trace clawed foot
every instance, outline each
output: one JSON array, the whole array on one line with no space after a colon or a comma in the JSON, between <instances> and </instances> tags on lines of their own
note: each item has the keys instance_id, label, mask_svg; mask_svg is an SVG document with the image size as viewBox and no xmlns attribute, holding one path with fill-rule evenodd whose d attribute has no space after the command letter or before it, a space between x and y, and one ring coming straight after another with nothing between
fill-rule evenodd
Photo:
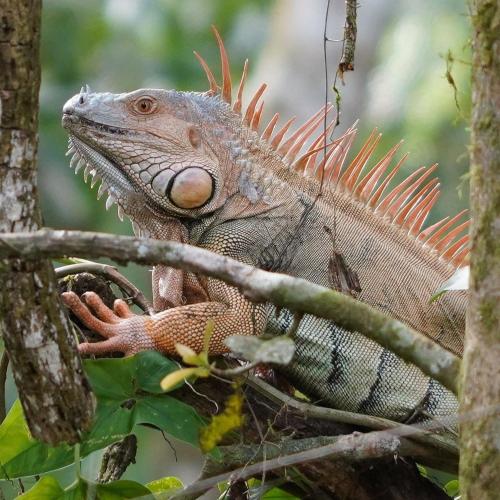
<instances>
[{"instance_id":1,"label":"clawed foot","mask_svg":"<svg viewBox=\"0 0 500 500\"><path fill-rule=\"evenodd\" d=\"M152 319L147 316L137 315L132 312L126 302L120 299L115 300L113 310L107 307L95 292L87 292L82 295L84 302L73 292L66 292L62 294L62 298L67 307L90 329L96 332L107 340L93 343L86 342L80 343L78 347L80 354L103 354L113 352L123 352L126 356L131 355L143 350L154 349L154 344L148 333L151 329Z\"/></svg>"}]
</instances>

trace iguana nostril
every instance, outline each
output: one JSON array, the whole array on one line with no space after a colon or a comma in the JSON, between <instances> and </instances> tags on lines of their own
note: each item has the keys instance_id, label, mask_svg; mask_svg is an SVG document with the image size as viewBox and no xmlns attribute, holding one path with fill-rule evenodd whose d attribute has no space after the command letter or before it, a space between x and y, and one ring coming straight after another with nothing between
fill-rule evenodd
<instances>
[{"instance_id":1,"label":"iguana nostril","mask_svg":"<svg viewBox=\"0 0 500 500\"><path fill-rule=\"evenodd\" d=\"M83 105L84 103L84 96L82 95L80 95L79 100L80 101L78 101L80 105Z\"/></svg>"}]
</instances>

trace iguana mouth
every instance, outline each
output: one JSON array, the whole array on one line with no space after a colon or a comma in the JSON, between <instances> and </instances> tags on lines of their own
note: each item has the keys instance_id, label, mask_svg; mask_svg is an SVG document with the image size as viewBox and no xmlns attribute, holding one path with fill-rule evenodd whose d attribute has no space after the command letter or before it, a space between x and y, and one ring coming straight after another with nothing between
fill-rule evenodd
<instances>
[{"instance_id":1,"label":"iguana mouth","mask_svg":"<svg viewBox=\"0 0 500 500\"><path fill-rule=\"evenodd\" d=\"M110 133L116 135L132 135L133 131L121 127L113 126L93 121L80 115L69 112L64 112L62 117L62 121L63 127L67 128L71 131L71 124L82 124L86 126L90 127L96 130L105 132Z\"/></svg>"},{"instance_id":2,"label":"iguana mouth","mask_svg":"<svg viewBox=\"0 0 500 500\"><path fill-rule=\"evenodd\" d=\"M136 236L151 237L150 230L142 223L144 218L133 216L138 207L146 208L158 218L165 218L157 206L152 205L150 200L145 200L141 190L134 188L134 184L117 164L103 153L88 144L83 140L71 132L68 141L68 150L66 155L72 155L69 166L74 169L76 175L83 167L83 177L86 184L90 176L91 180L90 184L91 189L101 180L97 195L98 200L107 192L106 207L107 211L113 204L117 204L117 216L123 222L125 216L131 221Z\"/></svg>"},{"instance_id":3,"label":"iguana mouth","mask_svg":"<svg viewBox=\"0 0 500 500\"><path fill-rule=\"evenodd\" d=\"M68 142L68 150L66 155L72 155L70 162L70 168L74 168L76 175L83 167L83 177L86 184L90 175L91 181L90 185L92 189L97 182L101 181L97 194L98 201L104 193L108 194L106 202L107 211L113 204L117 204L118 210L118 216L122 222L123 220L126 199L135 192L133 185L127 177L117 165L105 155L88 144L80 138L71 133ZM67 114L67 119L71 116ZM77 120L81 121L80 116Z\"/></svg>"}]
</instances>

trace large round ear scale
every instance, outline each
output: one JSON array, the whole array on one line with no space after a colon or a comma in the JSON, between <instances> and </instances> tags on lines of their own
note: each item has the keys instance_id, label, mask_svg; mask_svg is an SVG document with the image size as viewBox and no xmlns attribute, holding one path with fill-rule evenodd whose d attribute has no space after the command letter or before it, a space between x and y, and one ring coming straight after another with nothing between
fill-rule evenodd
<instances>
[{"instance_id":1,"label":"large round ear scale","mask_svg":"<svg viewBox=\"0 0 500 500\"><path fill-rule=\"evenodd\" d=\"M214 193L215 184L212 176L205 170L199 167L187 167L172 178L167 189L167 195L172 203L179 208L188 209L200 208L210 201Z\"/></svg>"}]
</instances>

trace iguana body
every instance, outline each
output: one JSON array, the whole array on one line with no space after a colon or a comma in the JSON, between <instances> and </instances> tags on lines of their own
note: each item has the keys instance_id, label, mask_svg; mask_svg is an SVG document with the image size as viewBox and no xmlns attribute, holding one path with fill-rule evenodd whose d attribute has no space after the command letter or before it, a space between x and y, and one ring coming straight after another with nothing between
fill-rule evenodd
<instances>
[{"instance_id":1,"label":"iguana body","mask_svg":"<svg viewBox=\"0 0 500 500\"><path fill-rule=\"evenodd\" d=\"M429 297L467 257L467 237L456 239L467 223L454 227L457 217L422 230L423 223L439 193L437 180L428 178L435 168L418 170L391 191L388 185L401 163L384 176L398 147L393 148L375 167L366 166L380 136L373 134L349 166L343 164L356 132L352 129L331 144L324 145L324 129L305 152L301 147L322 123L328 109L321 110L294 134L284 137L291 123L276 131L277 114L259 135L258 131L263 104L258 105L265 86L261 87L243 113L241 95L246 75L246 63L236 101L231 103L231 84L226 53L218 35L224 80L219 89L210 70L199 56L212 88L206 94L147 89L124 94L93 93L84 90L65 104L63 123L70 133L71 166L86 166L95 179L100 178L119 210L132 220L137 235L188 242L267 270L291 274L325 286L332 286L332 254L339 254L357 275L360 287L357 298L408 324L455 353L461 354L465 319L465 293L449 294L430 304ZM216 323L210 349L213 354L225 352L224 338L233 334L284 334L293 320L288 310L277 314L271 305L251 303L236 289L220 281L158 266L153 272L154 316L134 316L120 301L112 312L92 293L85 298L95 315L73 294L65 294L65 301L84 322L107 338L104 342L79 345L82 353L121 351L130 354L146 348L174 355L176 341L201 351L205 326L210 317ZM314 400L334 407L406 421L418 410L434 416L454 413L457 403L453 395L436 382L357 332L348 332L325 320L305 315L296 334L297 350L294 361L285 369L291 380Z\"/></svg>"}]
</instances>

